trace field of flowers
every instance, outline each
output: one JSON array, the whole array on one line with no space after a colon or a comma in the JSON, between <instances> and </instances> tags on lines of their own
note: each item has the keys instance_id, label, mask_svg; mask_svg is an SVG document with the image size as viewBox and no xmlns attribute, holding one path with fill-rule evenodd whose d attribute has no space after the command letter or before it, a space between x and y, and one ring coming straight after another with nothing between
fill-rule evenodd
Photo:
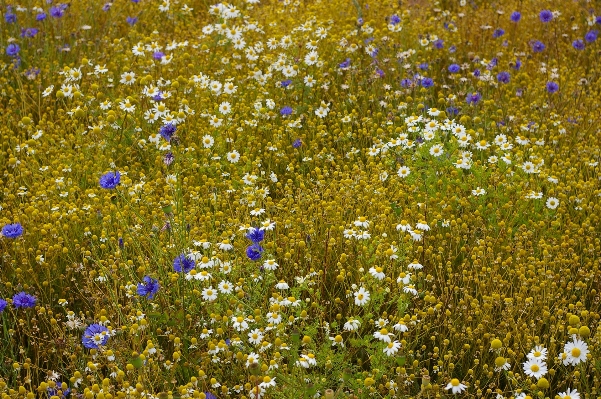
<instances>
[{"instance_id":1,"label":"field of flowers","mask_svg":"<svg viewBox=\"0 0 601 399\"><path fill-rule=\"evenodd\" d=\"M436 398L450 397L587 399L601 397L601 193L599 168L601 133L601 3L593 1L471 0L238 0L215 4L200 0L117 0L105 3L87 0L9 0L0 7L0 391L1 399L226 398Z\"/></svg>"}]
</instances>

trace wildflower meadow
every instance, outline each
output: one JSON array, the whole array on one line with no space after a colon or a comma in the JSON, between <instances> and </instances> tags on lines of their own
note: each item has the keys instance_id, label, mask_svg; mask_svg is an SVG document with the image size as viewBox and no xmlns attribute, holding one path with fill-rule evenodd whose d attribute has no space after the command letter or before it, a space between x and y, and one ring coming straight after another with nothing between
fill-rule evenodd
<instances>
[{"instance_id":1,"label":"wildflower meadow","mask_svg":"<svg viewBox=\"0 0 601 399\"><path fill-rule=\"evenodd\" d=\"M601 2L589 0L233 0L217 3L200 0L7 0L0 3L0 399L395 398L590 399L601 397L601 193L599 164L601 149Z\"/></svg>"}]
</instances>

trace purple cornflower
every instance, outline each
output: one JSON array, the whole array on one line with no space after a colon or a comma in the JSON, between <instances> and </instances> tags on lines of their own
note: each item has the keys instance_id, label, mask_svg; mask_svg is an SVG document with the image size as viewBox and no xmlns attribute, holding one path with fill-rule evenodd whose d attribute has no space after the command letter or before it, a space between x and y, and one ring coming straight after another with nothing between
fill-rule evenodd
<instances>
[{"instance_id":1,"label":"purple cornflower","mask_svg":"<svg viewBox=\"0 0 601 399\"><path fill-rule=\"evenodd\" d=\"M585 49L585 45L583 40L579 39L573 41L572 46L577 50L583 50Z\"/></svg>"},{"instance_id":2,"label":"purple cornflower","mask_svg":"<svg viewBox=\"0 0 601 399\"><path fill-rule=\"evenodd\" d=\"M45 12L41 12L36 15L36 21L41 21L46 19L47 15Z\"/></svg>"},{"instance_id":3,"label":"purple cornflower","mask_svg":"<svg viewBox=\"0 0 601 399\"><path fill-rule=\"evenodd\" d=\"M252 244L251 246L247 247L246 252L247 257L252 261L256 261L260 259L262 255L263 249L260 245L256 244Z\"/></svg>"},{"instance_id":4,"label":"purple cornflower","mask_svg":"<svg viewBox=\"0 0 601 399\"><path fill-rule=\"evenodd\" d=\"M425 88L428 88L433 86L434 84L434 82L432 78L426 77L421 80L421 86Z\"/></svg>"},{"instance_id":5,"label":"purple cornflower","mask_svg":"<svg viewBox=\"0 0 601 399\"><path fill-rule=\"evenodd\" d=\"M551 81L546 84L546 89L548 93L552 94L558 91L559 89L559 85L555 82Z\"/></svg>"},{"instance_id":6,"label":"purple cornflower","mask_svg":"<svg viewBox=\"0 0 601 399\"><path fill-rule=\"evenodd\" d=\"M191 271L195 266L195 261L182 254L180 255L174 259L173 263L173 267L176 272L182 272L187 273Z\"/></svg>"},{"instance_id":7,"label":"purple cornflower","mask_svg":"<svg viewBox=\"0 0 601 399\"><path fill-rule=\"evenodd\" d=\"M36 28L22 28L21 31L21 37L33 38L37 34L39 30Z\"/></svg>"},{"instance_id":8,"label":"purple cornflower","mask_svg":"<svg viewBox=\"0 0 601 399\"><path fill-rule=\"evenodd\" d=\"M82 343L85 348L92 349L97 349L101 346L105 346L108 341L109 337L109 332L108 328L100 324L95 323L90 325L86 328L82 337Z\"/></svg>"},{"instance_id":9,"label":"purple cornflower","mask_svg":"<svg viewBox=\"0 0 601 399\"><path fill-rule=\"evenodd\" d=\"M517 58L514 66L511 67L516 70L520 70L520 69L522 65L522 63L520 59L518 57L518 60Z\"/></svg>"},{"instance_id":10,"label":"purple cornflower","mask_svg":"<svg viewBox=\"0 0 601 399\"><path fill-rule=\"evenodd\" d=\"M457 64L452 64L448 67L448 71L451 73L458 73L460 70L460 66Z\"/></svg>"},{"instance_id":11,"label":"purple cornflower","mask_svg":"<svg viewBox=\"0 0 601 399\"><path fill-rule=\"evenodd\" d=\"M288 79L280 82L281 87L285 88L289 86L292 82L292 81Z\"/></svg>"},{"instance_id":12,"label":"purple cornflower","mask_svg":"<svg viewBox=\"0 0 601 399\"><path fill-rule=\"evenodd\" d=\"M475 105L476 104L480 101L482 97L480 93L476 92L475 92L467 95L466 100L467 103L471 105Z\"/></svg>"},{"instance_id":13,"label":"purple cornflower","mask_svg":"<svg viewBox=\"0 0 601 399\"><path fill-rule=\"evenodd\" d=\"M158 291L160 287L158 280L154 279L147 275L143 279L143 283L139 283L137 287L137 294L141 296L147 297L149 299L153 299L155 295Z\"/></svg>"},{"instance_id":14,"label":"purple cornflower","mask_svg":"<svg viewBox=\"0 0 601 399\"><path fill-rule=\"evenodd\" d=\"M292 144L293 148L297 148L301 147L302 143L301 139L299 138L297 138Z\"/></svg>"},{"instance_id":15,"label":"purple cornflower","mask_svg":"<svg viewBox=\"0 0 601 399\"><path fill-rule=\"evenodd\" d=\"M413 81L411 79L405 78L400 81L401 87L406 88L410 87L413 83Z\"/></svg>"},{"instance_id":16,"label":"purple cornflower","mask_svg":"<svg viewBox=\"0 0 601 399\"><path fill-rule=\"evenodd\" d=\"M10 43L6 48L6 54L11 57L16 57L18 54L20 50L20 48L18 44L14 43Z\"/></svg>"},{"instance_id":17,"label":"purple cornflower","mask_svg":"<svg viewBox=\"0 0 601 399\"><path fill-rule=\"evenodd\" d=\"M434 48L438 49L442 49L444 46L444 41L441 39L437 39L432 43Z\"/></svg>"},{"instance_id":18,"label":"purple cornflower","mask_svg":"<svg viewBox=\"0 0 601 399\"><path fill-rule=\"evenodd\" d=\"M549 10L544 10L540 12L539 17L542 23L547 23L553 20L553 13Z\"/></svg>"},{"instance_id":19,"label":"purple cornflower","mask_svg":"<svg viewBox=\"0 0 601 399\"><path fill-rule=\"evenodd\" d=\"M396 25L401 22L401 20L399 16L395 14L390 17L390 24L395 25Z\"/></svg>"},{"instance_id":20,"label":"purple cornflower","mask_svg":"<svg viewBox=\"0 0 601 399\"><path fill-rule=\"evenodd\" d=\"M494 38L498 38L504 35L505 33L504 29L498 28L493 33L492 37Z\"/></svg>"},{"instance_id":21,"label":"purple cornflower","mask_svg":"<svg viewBox=\"0 0 601 399\"><path fill-rule=\"evenodd\" d=\"M7 301L1 298L0 299L0 313L2 313L6 307L7 305Z\"/></svg>"},{"instance_id":22,"label":"purple cornflower","mask_svg":"<svg viewBox=\"0 0 601 399\"><path fill-rule=\"evenodd\" d=\"M541 52L545 49L545 45L541 42L537 40L533 42L532 41L531 46L532 48L535 53L537 53Z\"/></svg>"},{"instance_id":23,"label":"purple cornflower","mask_svg":"<svg viewBox=\"0 0 601 399\"><path fill-rule=\"evenodd\" d=\"M521 18L521 13L517 11L515 11L511 14L510 19L511 21L515 23L519 22Z\"/></svg>"},{"instance_id":24,"label":"purple cornflower","mask_svg":"<svg viewBox=\"0 0 601 399\"><path fill-rule=\"evenodd\" d=\"M481 71L479 69L475 69L473 73L474 78L475 77L479 77L481 75Z\"/></svg>"},{"instance_id":25,"label":"purple cornflower","mask_svg":"<svg viewBox=\"0 0 601 399\"><path fill-rule=\"evenodd\" d=\"M422 71L428 70L429 66L429 64L427 63L422 63L417 67L421 70L424 70Z\"/></svg>"},{"instance_id":26,"label":"purple cornflower","mask_svg":"<svg viewBox=\"0 0 601 399\"><path fill-rule=\"evenodd\" d=\"M204 392L205 394L205 398L208 399L217 399L217 397L213 394L210 392L206 391Z\"/></svg>"},{"instance_id":27,"label":"purple cornflower","mask_svg":"<svg viewBox=\"0 0 601 399\"><path fill-rule=\"evenodd\" d=\"M359 18L357 19L357 23L359 26L363 25L364 21L363 18Z\"/></svg>"},{"instance_id":28,"label":"purple cornflower","mask_svg":"<svg viewBox=\"0 0 601 399\"><path fill-rule=\"evenodd\" d=\"M64 10L62 7L58 6L54 6L50 8L49 12L52 17L57 18L61 18L64 14Z\"/></svg>"},{"instance_id":29,"label":"purple cornflower","mask_svg":"<svg viewBox=\"0 0 601 399\"><path fill-rule=\"evenodd\" d=\"M254 244L258 244L259 242L263 241L265 233L265 231L257 228L251 227L248 231L246 235L246 239L247 238L253 242Z\"/></svg>"},{"instance_id":30,"label":"purple cornflower","mask_svg":"<svg viewBox=\"0 0 601 399\"><path fill-rule=\"evenodd\" d=\"M509 83L510 79L510 75L509 72L503 71L497 75L497 80L502 83L506 84Z\"/></svg>"},{"instance_id":31,"label":"purple cornflower","mask_svg":"<svg viewBox=\"0 0 601 399\"><path fill-rule=\"evenodd\" d=\"M136 17L128 17L127 16L126 21L128 24L133 26L138 20L138 18Z\"/></svg>"},{"instance_id":32,"label":"purple cornflower","mask_svg":"<svg viewBox=\"0 0 601 399\"><path fill-rule=\"evenodd\" d=\"M162 52L158 51L153 53L153 58L156 60L161 60L162 58L165 54Z\"/></svg>"},{"instance_id":33,"label":"purple cornflower","mask_svg":"<svg viewBox=\"0 0 601 399\"><path fill-rule=\"evenodd\" d=\"M99 183L102 188L107 189L114 189L120 182L120 173L121 172L118 171L114 172L109 172L100 177Z\"/></svg>"},{"instance_id":34,"label":"purple cornflower","mask_svg":"<svg viewBox=\"0 0 601 399\"><path fill-rule=\"evenodd\" d=\"M172 137L175 133L177 129L175 125L171 123L166 123L168 124L163 125L159 130L160 135L167 141L170 141Z\"/></svg>"},{"instance_id":35,"label":"purple cornflower","mask_svg":"<svg viewBox=\"0 0 601 399\"><path fill-rule=\"evenodd\" d=\"M449 47L449 52L451 53L455 53L457 49L458 48L454 45L453 45Z\"/></svg>"},{"instance_id":36,"label":"purple cornflower","mask_svg":"<svg viewBox=\"0 0 601 399\"><path fill-rule=\"evenodd\" d=\"M175 158L172 152L169 152L164 155L163 160L165 164L166 165L168 166L172 164Z\"/></svg>"},{"instance_id":37,"label":"purple cornflower","mask_svg":"<svg viewBox=\"0 0 601 399\"><path fill-rule=\"evenodd\" d=\"M289 106L285 106L280 110L280 114L283 116L288 116L292 114L293 113L293 109Z\"/></svg>"},{"instance_id":38,"label":"purple cornflower","mask_svg":"<svg viewBox=\"0 0 601 399\"><path fill-rule=\"evenodd\" d=\"M591 43L597 40L598 32L597 30L590 30L585 36L585 38L586 42Z\"/></svg>"},{"instance_id":39,"label":"purple cornflower","mask_svg":"<svg viewBox=\"0 0 601 399\"><path fill-rule=\"evenodd\" d=\"M36 297L31 295L24 292L20 292L20 293L15 294L12 299L13 301L13 306L16 308L30 308L35 307L37 301Z\"/></svg>"},{"instance_id":40,"label":"purple cornflower","mask_svg":"<svg viewBox=\"0 0 601 399\"><path fill-rule=\"evenodd\" d=\"M23 228L21 224L17 222L18 223L10 224L6 224L2 229L2 235L7 238L13 239L17 238L23 234Z\"/></svg>"},{"instance_id":41,"label":"purple cornflower","mask_svg":"<svg viewBox=\"0 0 601 399\"><path fill-rule=\"evenodd\" d=\"M104 4L102 8L103 11L107 11L111 8L112 4L113 3L108 2Z\"/></svg>"}]
</instances>

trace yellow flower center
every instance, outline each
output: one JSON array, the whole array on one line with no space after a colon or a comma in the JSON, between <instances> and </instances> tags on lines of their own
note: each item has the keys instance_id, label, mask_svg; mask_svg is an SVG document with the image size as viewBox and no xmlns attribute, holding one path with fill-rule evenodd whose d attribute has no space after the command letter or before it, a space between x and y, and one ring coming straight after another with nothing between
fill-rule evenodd
<instances>
[{"instance_id":1,"label":"yellow flower center","mask_svg":"<svg viewBox=\"0 0 601 399\"><path fill-rule=\"evenodd\" d=\"M537 351L535 352L534 353L534 357L539 357L541 356L541 352Z\"/></svg>"},{"instance_id":2,"label":"yellow flower center","mask_svg":"<svg viewBox=\"0 0 601 399\"><path fill-rule=\"evenodd\" d=\"M533 364L532 366L531 364L531 371L536 372L538 372L540 368L539 367L537 364Z\"/></svg>"},{"instance_id":3,"label":"yellow flower center","mask_svg":"<svg viewBox=\"0 0 601 399\"><path fill-rule=\"evenodd\" d=\"M460 381L457 379L455 378L451 380L451 385L457 387L455 386L459 386L460 385Z\"/></svg>"},{"instance_id":4,"label":"yellow flower center","mask_svg":"<svg viewBox=\"0 0 601 399\"><path fill-rule=\"evenodd\" d=\"M578 348L573 348L571 351L571 355L574 357L579 357L581 353L581 350Z\"/></svg>"},{"instance_id":5,"label":"yellow flower center","mask_svg":"<svg viewBox=\"0 0 601 399\"><path fill-rule=\"evenodd\" d=\"M236 321L239 323L242 323L244 319L245 318L238 316L240 317L237 317Z\"/></svg>"}]
</instances>

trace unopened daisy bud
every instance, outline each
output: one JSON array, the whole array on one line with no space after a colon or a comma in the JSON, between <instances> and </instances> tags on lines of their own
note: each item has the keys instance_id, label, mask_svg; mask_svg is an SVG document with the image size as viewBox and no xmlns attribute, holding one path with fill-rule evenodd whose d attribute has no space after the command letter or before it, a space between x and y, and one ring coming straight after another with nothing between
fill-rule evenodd
<instances>
[{"instance_id":1,"label":"unopened daisy bud","mask_svg":"<svg viewBox=\"0 0 601 399\"><path fill-rule=\"evenodd\" d=\"M493 350L497 350L501 348L502 346L502 341L499 339L494 339L491 343L491 347Z\"/></svg>"}]
</instances>

